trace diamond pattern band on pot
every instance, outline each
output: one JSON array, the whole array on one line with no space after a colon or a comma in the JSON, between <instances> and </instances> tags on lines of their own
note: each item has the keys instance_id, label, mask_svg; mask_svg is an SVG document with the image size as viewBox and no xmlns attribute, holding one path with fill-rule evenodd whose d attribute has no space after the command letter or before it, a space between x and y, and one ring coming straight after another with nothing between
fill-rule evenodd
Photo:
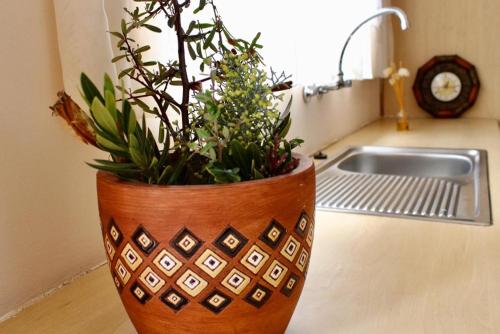
<instances>
[{"instance_id":1,"label":"diamond pattern band on pot","mask_svg":"<svg viewBox=\"0 0 500 334\"><path fill-rule=\"evenodd\" d=\"M274 219L252 240L232 226L227 227L213 240L203 240L196 235L196 231L183 228L167 243L158 242L157 236L140 224L130 236L124 234L115 220L111 219L104 231L104 244L112 270L114 283L120 293L130 293L140 305L146 305L154 298L158 298L167 308L178 313L193 302L197 303L216 316L236 302L243 302L250 307L261 308L268 304L277 290L284 299L293 296L295 291L303 281L309 260L314 233L314 223L304 210L291 225L290 233L280 222Z\"/></svg>"}]
</instances>

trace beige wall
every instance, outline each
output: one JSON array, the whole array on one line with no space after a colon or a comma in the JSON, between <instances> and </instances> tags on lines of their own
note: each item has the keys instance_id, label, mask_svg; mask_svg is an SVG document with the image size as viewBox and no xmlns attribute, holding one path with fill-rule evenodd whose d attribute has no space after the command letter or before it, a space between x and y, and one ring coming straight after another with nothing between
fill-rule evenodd
<instances>
[{"instance_id":1,"label":"beige wall","mask_svg":"<svg viewBox=\"0 0 500 334\"><path fill-rule=\"evenodd\" d=\"M331 92L323 96L313 98L310 102L304 104L302 96L302 89L298 87L294 90L294 105L292 109L292 126L290 130L290 136L295 136L306 141L299 150L303 153L312 154L319 150L344 137L358 129L380 118L380 80L367 80L365 81L354 81L353 87Z\"/></svg>"},{"instance_id":2,"label":"beige wall","mask_svg":"<svg viewBox=\"0 0 500 334\"><path fill-rule=\"evenodd\" d=\"M0 80L0 141L1 145L0 164L0 317L77 274L97 264L105 259L99 236L99 228L95 195L94 172L84 165L84 161L90 161L95 154L94 150L79 143L60 120L51 117L48 107L55 101L55 94L62 86L52 0L0 1L0 20L2 27L2 36L0 52L0 65L2 76Z\"/></svg>"},{"instance_id":3,"label":"beige wall","mask_svg":"<svg viewBox=\"0 0 500 334\"><path fill-rule=\"evenodd\" d=\"M500 25L499 15L500 11L500 0L483 0L479 1L463 0L392 0L392 5L400 7L406 11L412 25L411 29L405 32L395 29L395 60L401 60L411 70L412 76L406 90L407 108L412 116L428 116L417 106L411 90L416 70L429 59L436 55L447 54L459 54L477 66L482 86L476 106L465 114L466 117L491 118L500 119ZM385 113L392 116L397 110L393 93L386 84L385 95Z\"/></svg>"}]
</instances>

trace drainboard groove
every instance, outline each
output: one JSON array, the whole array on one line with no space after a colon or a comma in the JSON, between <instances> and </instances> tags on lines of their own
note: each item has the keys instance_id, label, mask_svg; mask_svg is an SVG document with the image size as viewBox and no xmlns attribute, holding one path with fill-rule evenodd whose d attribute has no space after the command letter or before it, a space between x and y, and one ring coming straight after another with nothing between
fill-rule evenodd
<instances>
[{"instance_id":1,"label":"drainboard groove","mask_svg":"<svg viewBox=\"0 0 500 334\"><path fill-rule=\"evenodd\" d=\"M360 199L356 204L355 209L360 210L367 211L370 205L387 186L387 182L392 178L388 175L384 175L375 183L374 183L371 189L367 189Z\"/></svg>"},{"instance_id":2,"label":"drainboard groove","mask_svg":"<svg viewBox=\"0 0 500 334\"><path fill-rule=\"evenodd\" d=\"M364 185L363 181L370 178L370 176L368 175L363 175L353 182L350 186L351 187L346 187L344 191L337 197L329 202L330 205L332 202L335 207L342 208L341 206L344 201L346 201L352 193L357 191L358 189Z\"/></svg>"},{"instance_id":3,"label":"drainboard groove","mask_svg":"<svg viewBox=\"0 0 500 334\"><path fill-rule=\"evenodd\" d=\"M426 182L424 187L418 198L418 200L413 210L412 215L419 215L421 211L426 199L429 195L431 188L432 183L433 185L433 179L431 178L426 178Z\"/></svg>"},{"instance_id":4,"label":"drainboard groove","mask_svg":"<svg viewBox=\"0 0 500 334\"><path fill-rule=\"evenodd\" d=\"M420 179L421 178L415 177L411 179L411 181L398 205L396 210L395 211L396 214L402 214L405 207L408 204L410 197L414 192L419 183Z\"/></svg>"},{"instance_id":5,"label":"drainboard groove","mask_svg":"<svg viewBox=\"0 0 500 334\"><path fill-rule=\"evenodd\" d=\"M444 194L445 181L443 180L439 180L439 185L429 214L430 218L438 215L438 209L443 198Z\"/></svg>"},{"instance_id":6,"label":"drainboard groove","mask_svg":"<svg viewBox=\"0 0 500 334\"><path fill-rule=\"evenodd\" d=\"M381 176L377 175L375 176L370 176L366 182L357 189L355 193L351 194L341 206L342 208L346 208L351 209L355 206L358 201L363 199L365 195L366 192L370 190L373 186L375 184L376 184L380 177Z\"/></svg>"},{"instance_id":7,"label":"drainboard groove","mask_svg":"<svg viewBox=\"0 0 500 334\"><path fill-rule=\"evenodd\" d=\"M354 184L358 178L359 180L360 175L349 175L333 189L325 193L325 197L323 198L321 202L328 206L332 205L330 204L331 200L334 199L344 192L346 188L348 188L351 183L352 179Z\"/></svg>"},{"instance_id":8,"label":"drainboard groove","mask_svg":"<svg viewBox=\"0 0 500 334\"><path fill-rule=\"evenodd\" d=\"M368 202L361 204L356 208L366 211L373 211L377 204L383 200L383 196L390 190L397 178L391 175L386 177L382 180L380 185L375 193L367 195Z\"/></svg>"},{"instance_id":9,"label":"drainboard groove","mask_svg":"<svg viewBox=\"0 0 500 334\"><path fill-rule=\"evenodd\" d=\"M374 205L372 206L371 211L376 212L376 211L381 212L385 212L384 207L385 203L387 202L387 198L393 194L400 186L403 181L402 177L396 176L395 176L393 181L380 197Z\"/></svg>"},{"instance_id":10,"label":"drainboard groove","mask_svg":"<svg viewBox=\"0 0 500 334\"><path fill-rule=\"evenodd\" d=\"M454 184L453 187L452 192L449 209L448 212L448 217L451 218L456 217L457 213L456 213L458 205L458 203L460 192L460 185L456 184Z\"/></svg>"},{"instance_id":11,"label":"drainboard groove","mask_svg":"<svg viewBox=\"0 0 500 334\"><path fill-rule=\"evenodd\" d=\"M398 190L391 199L391 202L389 208L385 211L388 213L395 213L396 209L404 195L407 191L408 189L411 185L414 178L412 177L402 177L406 179L405 180L404 184Z\"/></svg>"},{"instance_id":12,"label":"drainboard groove","mask_svg":"<svg viewBox=\"0 0 500 334\"><path fill-rule=\"evenodd\" d=\"M337 175L337 176L332 177L328 177L321 180L317 186L317 190L316 190L318 194L322 192L324 189L328 187L338 179L343 177Z\"/></svg>"},{"instance_id":13,"label":"drainboard groove","mask_svg":"<svg viewBox=\"0 0 500 334\"><path fill-rule=\"evenodd\" d=\"M392 204L393 200L397 199L398 195L401 191L401 190L405 185L408 180L407 178L399 176L399 180L397 185L390 192L380 208L377 210L381 213L389 213L389 209L391 204Z\"/></svg>"},{"instance_id":14,"label":"drainboard groove","mask_svg":"<svg viewBox=\"0 0 500 334\"><path fill-rule=\"evenodd\" d=\"M330 199L336 195L336 192L341 191L349 182L349 180L355 178L355 176L351 175L347 176L343 176L339 179L333 184L330 187L326 188L324 192L318 198L318 203L322 204L326 204Z\"/></svg>"},{"instance_id":15,"label":"drainboard groove","mask_svg":"<svg viewBox=\"0 0 500 334\"><path fill-rule=\"evenodd\" d=\"M317 201L318 203L322 203L327 196L330 195L335 192L339 184L342 184L347 178L348 180L348 176L344 175L340 176L342 177L336 178L329 178L329 182L328 182L324 185L322 189L317 192Z\"/></svg>"},{"instance_id":16,"label":"drainboard groove","mask_svg":"<svg viewBox=\"0 0 500 334\"><path fill-rule=\"evenodd\" d=\"M450 202L449 201L451 197L452 186L451 182L446 182L446 184L440 208L438 213L439 217L443 217L447 216Z\"/></svg>"},{"instance_id":17,"label":"drainboard groove","mask_svg":"<svg viewBox=\"0 0 500 334\"><path fill-rule=\"evenodd\" d=\"M432 186L423 207L421 211L421 215L423 216L427 216L429 213L429 208L432 202L435 197L439 181L438 179L433 179L432 184Z\"/></svg>"},{"instance_id":18,"label":"drainboard groove","mask_svg":"<svg viewBox=\"0 0 500 334\"><path fill-rule=\"evenodd\" d=\"M404 210L404 214L408 215L411 211L416 203L418 198L421 196L422 189L423 189L426 182L426 178L420 178L416 187Z\"/></svg>"}]
</instances>

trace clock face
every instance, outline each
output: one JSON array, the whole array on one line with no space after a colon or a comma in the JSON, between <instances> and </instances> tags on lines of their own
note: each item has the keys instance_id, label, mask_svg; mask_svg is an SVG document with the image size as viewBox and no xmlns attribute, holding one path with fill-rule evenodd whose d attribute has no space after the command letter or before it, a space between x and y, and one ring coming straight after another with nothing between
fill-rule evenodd
<instances>
[{"instance_id":1,"label":"clock face","mask_svg":"<svg viewBox=\"0 0 500 334\"><path fill-rule=\"evenodd\" d=\"M449 102L455 100L460 94L462 90L462 83L459 77L455 74L451 72L443 72L438 74L432 79L431 86L431 90L434 97L438 100L442 102Z\"/></svg>"}]
</instances>

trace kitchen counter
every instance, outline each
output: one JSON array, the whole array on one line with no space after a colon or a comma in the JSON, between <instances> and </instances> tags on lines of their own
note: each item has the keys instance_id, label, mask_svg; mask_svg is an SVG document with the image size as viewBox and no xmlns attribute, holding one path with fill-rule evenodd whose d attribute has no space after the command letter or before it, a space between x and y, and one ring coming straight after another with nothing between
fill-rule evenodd
<instances>
[{"instance_id":1,"label":"kitchen counter","mask_svg":"<svg viewBox=\"0 0 500 334\"><path fill-rule=\"evenodd\" d=\"M481 227L405 219L317 211L316 217L316 236L308 279L300 302L287 334L382 333L500 333L500 227L496 224L490 227ZM22 312L19 316L0 325L0 333L102 333L135 333L121 305L105 266L68 286L40 303ZM324 151L332 157L349 146L364 145L464 148L487 149L489 154L490 182L494 223L500 215L500 135L497 121L472 119L440 120L411 120L412 131L406 133L396 132L394 121L384 120L372 124L338 142Z\"/></svg>"}]
</instances>

